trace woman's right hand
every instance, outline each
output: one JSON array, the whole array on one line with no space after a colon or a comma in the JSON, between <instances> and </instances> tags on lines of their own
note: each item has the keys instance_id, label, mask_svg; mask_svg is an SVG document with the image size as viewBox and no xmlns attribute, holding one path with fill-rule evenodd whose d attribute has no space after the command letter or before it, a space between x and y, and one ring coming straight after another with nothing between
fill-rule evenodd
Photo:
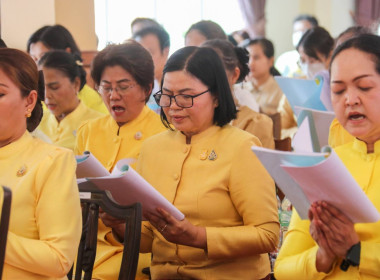
<instances>
[{"instance_id":1,"label":"woman's right hand","mask_svg":"<svg viewBox=\"0 0 380 280\"><path fill-rule=\"evenodd\" d=\"M125 230L125 220L119 219L112 216L103 211L100 207L99 209L99 216L105 226L112 228L112 231L114 235L118 240L119 242L123 242L124 238Z\"/></svg>"}]
</instances>

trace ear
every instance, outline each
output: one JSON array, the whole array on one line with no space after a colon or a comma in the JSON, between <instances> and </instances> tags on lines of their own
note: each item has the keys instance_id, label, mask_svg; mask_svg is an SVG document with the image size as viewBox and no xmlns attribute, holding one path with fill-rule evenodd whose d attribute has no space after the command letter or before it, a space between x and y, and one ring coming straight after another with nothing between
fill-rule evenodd
<instances>
[{"instance_id":1,"label":"ear","mask_svg":"<svg viewBox=\"0 0 380 280\"><path fill-rule=\"evenodd\" d=\"M214 108L216 108L220 105L219 104L218 100L215 96L213 102Z\"/></svg>"},{"instance_id":2,"label":"ear","mask_svg":"<svg viewBox=\"0 0 380 280\"><path fill-rule=\"evenodd\" d=\"M80 86L81 82L79 77L76 77L74 81L73 82L73 83L75 90L76 95L80 90Z\"/></svg>"},{"instance_id":3,"label":"ear","mask_svg":"<svg viewBox=\"0 0 380 280\"><path fill-rule=\"evenodd\" d=\"M167 48L164 48L162 52L163 53L163 57L164 55L166 59L168 58L169 54L169 47L165 47Z\"/></svg>"},{"instance_id":4,"label":"ear","mask_svg":"<svg viewBox=\"0 0 380 280\"><path fill-rule=\"evenodd\" d=\"M270 67L272 67L274 66L274 57L272 57L269 59Z\"/></svg>"},{"instance_id":5,"label":"ear","mask_svg":"<svg viewBox=\"0 0 380 280\"><path fill-rule=\"evenodd\" d=\"M236 82L238 79L240 75L240 69L237 67L236 66L232 73L231 80L232 84L231 82L232 87Z\"/></svg>"},{"instance_id":6,"label":"ear","mask_svg":"<svg viewBox=\"0 0 380 280\"><path fill-rule=\"evenodd\" d=\"M32 112L35 106L37 101L37 97L38 95L36 90L32 90L29 94L25 99L26 103L25 110L28 112Z\"/></svg>"},{"instance_id":7,"label":"ear","mask_svg":"<svg viewBox=\"0 0 380 280\"><path fill-rule=\"evenodd\" d=\"M67 51L65 52L72 53L72 51L70 47L68 47L64 50Z\"/></svg>"}]
</instances>

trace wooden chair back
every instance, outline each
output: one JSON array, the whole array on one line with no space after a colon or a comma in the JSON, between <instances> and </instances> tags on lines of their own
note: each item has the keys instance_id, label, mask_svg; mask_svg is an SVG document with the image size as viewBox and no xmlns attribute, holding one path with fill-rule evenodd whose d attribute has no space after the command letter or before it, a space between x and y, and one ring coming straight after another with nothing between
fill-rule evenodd
<instances>
[{"instance_id":1,"label":"wooden chair back","mask_svg":"<svg viewBox=\"0 0 380 280\"><path fill-rule=\"evenodd\" d=\"M0 227L0 279L2 278L2 274L5 256L6 247L8 230L9 226L9 222L11 207L12 193L10 189L6 187L2 187L3 191L3 201L1 214Z\"/></svg>"},{"instance_id":2,"label":"wooden chair back","mask_svg":"<svg viewBox=\"0 0 380 280\"><path fill-rule=\"evenodd\" d=\"M123 245L124 245L122 260L118 280L124 280L135 279L139 255L139 251L141 232L142 208L140 203L126 206L122 206L115 202L107 191L99 190L91 181L78 184L81 195L83 226L82 234L77 257L75 269L75 280L83 279L88 280L92 279L92 274L96 253L98 227L99 207L105 212L117 218L125 220L126 224L124 239ZM68 275L68 279L72 279L73 268Z\"/></svg>"}]
</instances>

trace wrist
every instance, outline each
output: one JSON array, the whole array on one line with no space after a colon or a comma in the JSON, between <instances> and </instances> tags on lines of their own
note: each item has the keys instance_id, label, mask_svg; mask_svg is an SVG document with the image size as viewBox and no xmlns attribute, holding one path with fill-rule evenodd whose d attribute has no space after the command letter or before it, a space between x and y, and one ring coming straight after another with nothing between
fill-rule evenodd
<instances>
[{"instance_id":1,"label":"wrist","mask_svg":"<svg viewBox=\"0 0 380 280\"><path fill-rule=\"evenodd\" d=\"M316 256L316 268L318 272L328 273L332 270L334 262L336 261L336 257L333 255L327 253L326 251L319 247Z\"/></svg>"}]
</instances>

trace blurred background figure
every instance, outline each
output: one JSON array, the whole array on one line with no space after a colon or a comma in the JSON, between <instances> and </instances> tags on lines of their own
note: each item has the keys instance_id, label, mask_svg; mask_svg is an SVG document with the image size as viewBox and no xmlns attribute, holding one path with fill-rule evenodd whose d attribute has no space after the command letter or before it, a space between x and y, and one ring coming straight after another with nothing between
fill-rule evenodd
<instances>
[{"instance_id":1,"label":"blurred background figure","mask_svg":"<svg viewBox=\"0 0 380 280\"><path fill-rule=\"evenodd\" d=\"M224 31L219 24L209 20L202 20L190 26L185 35L185 46L199 46L207 40L216 39L226 39L227 41L227 36Z\"/></svg>"},{"instance_id":2,"label":"blurred background figure","mask_svg":"<svg viewBox=\"0 0 380 280\"><path fill-rule=\"evenodd\" d=\"M76 55L81 62L81 53L73 37L69 31L63 26L59 25L54 25L52 26L45 26L41 28L31 35L28 41L27 45L27 49L32 58L33 58L37 64L41 57L47 52L51 50L63 50L70 53ZM79 99L83 101L88 107L94 110L98 111L102 113L108 113L107 109L104 104L100 96L96 91L86 84L85 84L81 90L78 94Z\"/></svg>"},{"instance_id":3,"label":"blurred background figure","mask_svg":"<svg viewBox=\"0 0 380 280\"><path fill-rule=\"evenodd\" d=\"M0 48L7 48L7 46L4 41L4 40L0 38Z\"/></svg>"},{"instance_id":4,"label":"blurred background figure","mask_svg":"<svg viewBox=\"0 0 380 280\"><path fill-rule=\"evenodd\" d=\"M289 77L303 77L304 74L297 63L299 59L299 54L296 50L292 50L284 53L280 55L277 59L275 63L276 68L278 69L282 76ZM303 14L296 17L293 22L293 26L292 43L296 49L302 36L308 29L318 26L318 21L314 16Z\"/></svg>"},{"instance_id":5,"label":"blurred background figure","mask_svg":"<svg viewBox=\"0 0 380 280\"><path fill-rule=\"evenodd\" d=\"M38 128L46 135L47 135L54 144L73 150L76 142L76 132L82 122L102 116L103 114L89 108L82 102L78 99L78 92L82 89L86 82L86 74L81 64L79 57L75 57L70 53L57 50L48 52L39 60L39 64L43 72L45 84L45 103L48 109L45 112L41 123Z\"/></svg>"},{"instance_id":6,"label":"blurred background figure","mask_svg":"<svg viewBox=\"0 0 380 280\"><path fill-rule=\"evenodd\" d=\"M170 39L169 35L165 29L161 27L154 26L150 26L142 29L134 34L133 38L143 46L151 55L153 60L154 66L154 84L151 97L147 103L148 107L157 113L160 113L160 108L155 101L153 97L153 94L159 91L161 82L163 69L166 62L168 58L170 47Z\"/></svg>"},{"instance_id":7,"label":"blurred background figure","mask_svg":"<svg viewBox=\"0 0 380 280\"><path fill-rule=\"evenodd\" d=\"M234 47L233 44L226 40L216 39L209 40L202 44L202 47L209 47L215 50L220 57L224 65L227 77L233 96L235 92L235 84L242 82L249 73L248 60L249 62L249 54L244 48ZM274 149L273 124L271 119L267 115L251 110L248 106L240 105L234 95L234 100L238 111L236 119L232 120L231 124L244 130L258 137L263 146L264 147ZM249 92L245 93L249 96L251 96Z\"/></svg>"},{"instance_id":8,"label":"blurred background figure","mask_svg":"<svg viewBox=\"0 0 380 280\"><path fill-rule=\"evenodd\" d=\"M151 18L141 17L137 17L139 18L135 18L131 23L131 28L132 36L134 36L136 32L148 27L161 27L161 25L155 20Z\"/></svg>"}]
</instances>

